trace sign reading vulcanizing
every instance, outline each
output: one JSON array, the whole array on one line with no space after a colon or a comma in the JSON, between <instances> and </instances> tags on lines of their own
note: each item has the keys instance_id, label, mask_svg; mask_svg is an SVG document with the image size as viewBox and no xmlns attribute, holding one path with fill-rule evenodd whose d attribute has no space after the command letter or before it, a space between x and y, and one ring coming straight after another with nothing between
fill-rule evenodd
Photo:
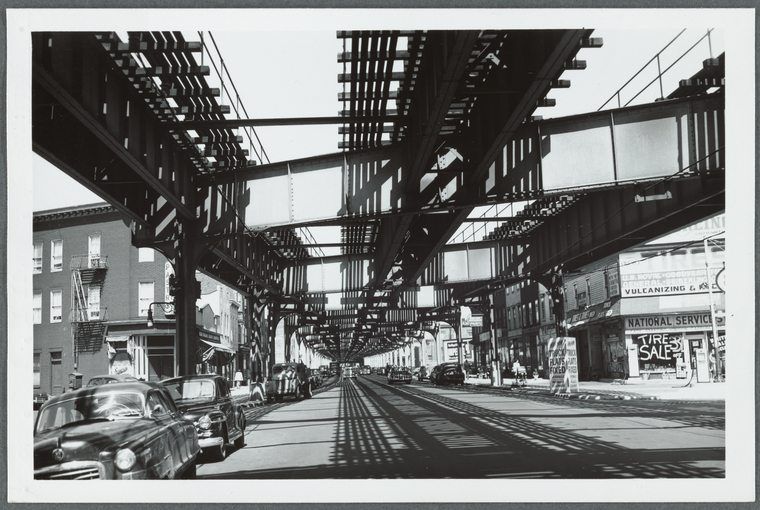
<instances>
[{"instance_id":1,"label":"sign reading vulcanizing","mask_svg":"<svg viewBox=\"0 0 760 510\"><path fill-rule=\"evenodd\" d=\"M708 292L707 275L707 269L687 269L680 270L625 274L621 274L623 297L635 297L657 295L670 295L704 293Z\"/></svg>"},{"instance_id":2,"label":"sign reading vulcanizing","mask_svg":"<svg viewBox=\"0 0 760 510\"><path fill-rule=\"evenodd\" d=\"M549 339L547 344L550 379L550 390L552 394L563 392L567 392L578 391L578 367L576 341L575 337L558 337Z\"/></svg>"}]
</instances>

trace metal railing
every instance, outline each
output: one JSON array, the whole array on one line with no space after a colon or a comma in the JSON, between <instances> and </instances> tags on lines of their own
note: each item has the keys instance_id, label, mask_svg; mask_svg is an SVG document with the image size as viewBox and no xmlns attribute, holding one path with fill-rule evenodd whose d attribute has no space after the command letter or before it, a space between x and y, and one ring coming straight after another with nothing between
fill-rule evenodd
<instances>
[{"instance_id":1,"label":"metal railing","mask_svg":"<svg viewBox=\"0 0 760 510\"><path fill-rule=\"evenodd\" d=\"M97 269L107 269L108 256L102 254L98 255L90 254L85 255L73 255L70 262L70 270L74 271L74 270Z\"/></svg>"},{"instance_id":2,"label":"metal railing","mask_svg":"<svg viewBox=\"0 0 760 510\"><path fill-rule=\"evenodd\" d=\"M69 319L71 323L100 322L106 322L108 319L106 307L100 307L97 308L72 309L69 315Z\"/></svg>"}]
</instances>

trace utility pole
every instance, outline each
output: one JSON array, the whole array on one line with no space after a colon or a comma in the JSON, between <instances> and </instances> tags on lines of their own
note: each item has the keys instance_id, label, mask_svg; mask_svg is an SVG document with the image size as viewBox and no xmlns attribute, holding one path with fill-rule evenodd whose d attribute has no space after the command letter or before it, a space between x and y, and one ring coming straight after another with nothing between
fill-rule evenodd
<instances>
[{"instance_id":1,"label":"utility pole","mask_svg":"<svg viewBox=\"0 0 760 510\"><path fill-rule=\"evenodd\" d=\"M712 279L708 246L706 237L703 241L705 256L705 261L707 276L707 282L711 319L713 347L715 356L714 373L713 381L720 382L721 366L720 354L718 344L718 334L715 313L715 308L712 290Z\"/></svg>"}]
</instances>

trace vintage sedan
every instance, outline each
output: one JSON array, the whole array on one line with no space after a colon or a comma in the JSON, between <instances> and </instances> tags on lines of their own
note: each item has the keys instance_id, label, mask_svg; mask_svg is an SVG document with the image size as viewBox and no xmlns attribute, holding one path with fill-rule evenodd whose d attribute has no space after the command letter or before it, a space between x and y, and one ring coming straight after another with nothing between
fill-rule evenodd
<instances>
[{"instance_id":1,"label":"vintage sedan","mask_svg":"<svg viewBox=\"0 0 760 510\"><path fill-rule=\"evenodd\" d=\"M48 393L40 389L35 389L33 392L33 409L38 410L44 402L45 402L51 397Z\"/></svg>"},{"instance_id":2,"label":"vintage sedan","mask_svg":"<svg viewBox=\"0 0 760 510\"><path fill-rule=\"evenodd\" d=\"M390 370L388 374L387 379L388 384L392 384L398 382L410 384L412 380L412 374L409 368L403 367L395 367Z\"/></svg>"},{"instance_id":3,"label":"vintage sedan","mask_svg":"<svg viewBox=\"0 0 760 510\"><path fill-rule=\"evenodd\" d=\"M287 396L291 396L297 401L303 398L311 398L313 393L312 383L309 379L308 369L303 363L288 362L284 363L277 363L272 368L272 376L266 383L267 401L273 400L280 402Z\"/></svg>"},{"instance_id":4,"label":"vintage sedan","mask_svg":"<svg viewBox=\"0 0 760 510\"><path fill-rule=\"evenodd\" d=\"M227 381L222 376L205 374L182 376L164 380L160 383L166 387L185 419L191 422L197 430L201 451L204 455L209 454L213 459L220 461L226 459L228 446L242 447L245 443L246 416L242 407L233 402Z\"/></svg>"},{"instance_id":5,"label":"vintage sedan","mask_svg":"<svg viewBox=\"0 0 760 510\"><path fill-rule=\"evenodd\" d=\"M34 479L66 480L83 479L134 479L191 478L195 476L196 459L200 449L195 428L183 418L166 389L156 383L133 382L110 384L83 388L52 398L43 404L36 419L34 433Z\"/></svg>"},{"instance_id":6,"label":"vintage sedan","mask_svg":"<svg viewBox=\"0 0 760 510\"><path fill-rule=\"evenodd\" d=\"M448 362L450 363L444 363L436 367L431 374L430 379L435 385L456 384L464 385L465 377L462 367L459 363Z\"/></svg>"}]
</instances>

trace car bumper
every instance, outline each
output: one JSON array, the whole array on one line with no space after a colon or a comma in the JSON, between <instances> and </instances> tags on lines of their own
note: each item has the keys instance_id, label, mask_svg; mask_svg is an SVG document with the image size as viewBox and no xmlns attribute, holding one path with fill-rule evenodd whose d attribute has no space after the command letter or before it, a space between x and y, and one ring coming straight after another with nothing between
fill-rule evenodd
<instances>
[{"instance_id":1,"label":"car bumper","mask_svg":"<svg viewBox=\"0 0 760 510\"><path fill-rule=\"evenodd\" d=\"M199 445L201 449L216 447L223 445L224 441L223 437L213 437L209 438L199 438Z\"/></svg>"}]
</instances>

